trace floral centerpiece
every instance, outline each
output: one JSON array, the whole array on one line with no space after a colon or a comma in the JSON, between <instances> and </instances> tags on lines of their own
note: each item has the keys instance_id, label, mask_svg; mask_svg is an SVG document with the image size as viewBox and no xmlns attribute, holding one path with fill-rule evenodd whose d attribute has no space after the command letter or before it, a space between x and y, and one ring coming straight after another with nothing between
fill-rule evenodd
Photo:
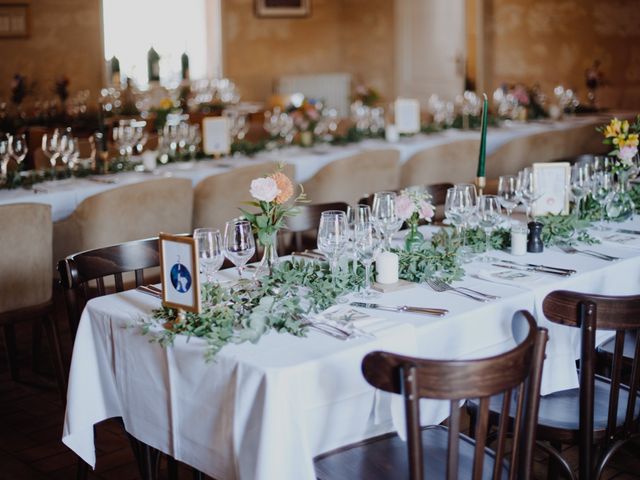
<instances>
[{"instance_id":1,"label":"floral centerpiece","mask_svg":"<svg viewBox=\"0 0 640 480\"><path fill-rule=\"evenodd\" d=\"M245 203L258 209L258 213L253 213L240 209L252 225L253 230L257 237L259 243L263 246L264 250L259 269L266 268L270 271L277 262L277 232L285 226L285 219L299 213L296 203L306 202L306 195L300 184L300 194L292 200L294 193L294 187L291 180L282 170L281 163L273 174L252 180L250 187L250 193L254 200Z\"/></svg>"},{"instance_id":2,"label":"floral centerpiece","mask_svg":"<svg viewBox=\"0 0 640 480\"><path fill-rule=\"evenodd\" d=\"M629 170L633 164L633 159L638 153L640 122L640 116L639 115L636 123L632 125L626 120L622 121L614 117L608 125L599 128L598 131L602 132L604 136L603 144L611 145L615 148L608 154L617 159L614 165L614 171Z\"/></svg>"},{"instance_id":3,"label":"floral centerpiece","mask_svg":"<svg viewBox=\"0 0 640 480\"><path fill-rule=\"evenodd\" d=\"M287 109L287 113L291 116L295 127L300 135L300 143L304 146L308 146L312 145L314 141L315 131L322 117L322 104L314 100L305 98L299 106L292 105Z\"/></svg>"},{"instance_id":4,"label":"floral centerpiece","mask_svg":"<svg viewBox=\"0 0 640 480\"><path fill-rule=\"evenodd\" d=\"M396 199L395 211L399 218L406 222L409 227L409 232L405 239L405 248L409 251L413 250L418 246L423 243L424 239L423 235L417 230L420 219L430 222L433 217L435 212L434 207L430 201L431 197L427 191L421 188L410 188L401 191L400 195Z\"/></svg>"},{"instance_id":5,"label":"floral centerpiece","mask_svg":"<svg viewBox=\"0 0 640 480\"><path fill-rule=\"evenodd\" d=\"M359 102L363 105L369 107L373 107L381 100L381 96L378 91L371 87L363 84L360 84L355 87L354 94L352 98L352 102Z\"/></svg>"}]
</instances>

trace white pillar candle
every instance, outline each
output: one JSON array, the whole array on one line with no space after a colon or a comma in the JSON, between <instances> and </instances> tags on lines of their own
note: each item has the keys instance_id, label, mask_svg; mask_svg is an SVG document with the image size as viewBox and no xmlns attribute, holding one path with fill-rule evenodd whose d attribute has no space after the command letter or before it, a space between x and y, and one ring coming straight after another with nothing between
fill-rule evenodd
<instances>
[{"instance_id":1,"label":"white pillar candle","mask_svg":"<svg viewBox=\"0 0 640 480\"><path fill-rule=\"evenodd\" d=\"M385 251L379 254L376 261L377 282L381 284L392 284L398 282L399 278L399 258L397 254Z\"/></svg>"},{"instance_id":2,"label":"white pillar candle","mask_svg":"<svg viewBox=\"0 0 640 480\"><path fill-rule=\"evenodd\" d=\"M150 172L154 171L157 166L157 152L147 151L142 154L142 163L145 171Z\"/></svg>"},{"instance_id":3,"label":"white pillar candle","mask_svg":"<svg viewBox=\"0 0 640 480\"><path fill-rule=\"evenodd\" d=\"M394 124L387 124L385 127L385 137L386 141L393 143L395 143L399 141L399 134L397 128Z\"/></svg>"},{"instance_id":4,"label":"white pillar candle","mask_svg":"<svg viewBox=\"0 0 640 480\"><path fill-rule=\"evenodd\" d=\"M524 225L513 225L511 231L511 255L525 255L527 251L527 227Z\"/></svg>"}]
</instances>

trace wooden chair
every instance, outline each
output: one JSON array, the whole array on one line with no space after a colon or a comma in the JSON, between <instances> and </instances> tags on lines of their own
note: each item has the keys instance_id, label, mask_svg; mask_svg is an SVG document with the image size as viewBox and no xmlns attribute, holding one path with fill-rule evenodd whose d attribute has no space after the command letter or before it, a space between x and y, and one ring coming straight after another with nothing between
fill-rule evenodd
<instances>
[{"instance_id":1,"label":"wooden chair","mask_svg":"<svg viewBox=\"0 0 640 480\"><path fill-rule=\"evenodd\" d=\"M406 445L396 434L384 435L319 456L316 460L316 475L320 480L337 479L387 479L406 478L406 471L412 480L427 478L468 479L493 478L530 479L532 474L533 451L542 365L547 337L546 329L538 329L530 313L520 311L515 314L512 324L520 342L515 348L501 355L475 360L431 360L408 357L384 352L374 352L367 355L362 364L363 373L368 382L377 388L404 396L408 437ZM503 393L503 419L500 423L498 446L495 452L487 449L482 434L476 442L460 433L460 402L467 398L480 398L481 412L476 428L480 432L486 431L488 424L488 407L490 397ZM422 397L450 401L449 427L432 426L421 429L419 401ZM507 419L513 390L518 393L516 426L509 462L504 461L507 429Z\"/></svg>"},{"instance_id":2,"label":"wooden chair","mask_svg":"<svg viewBox=\"0 0 640 480\"><path fill-rule=\"evenodd\" d=\"M0 326L4 335L11 378L16 381L20 379L20 371L18 367L15 324L25 322L33 323L35 331L40 332L39 328L44 327L49 343L57 384L63 404L66 404L66 378L55 317L52 295L52 230L51 207L43 204L29 203L20 203L0 206L0 223L2 231L4 254L0 256L0 271L4 273L0 278ZM36 363L36 349L34 348L34 367Z\"/></svg>"},{"instance_id":3,"label":"wooden chair","mask_svg":"<svg viewBox=\"0 0 640 480\"><path fill-rule=\"evenodd\" d=\"M64 291L72 337L75 338L82 310L85 304L90 298L102 296L112 292L106 286L106 280L112 278L115 292L121 292L127 289L137 287L145 283L145 270L159 266L158 237L138 240L86 251L68 256L58 263L58 270ZM143 479L157 479L160 452L139 441L127 433ZM79 459L78 479L87 478L88 465ZM177 470L175 461L169 457L170 478L177 478ZM124 282L126 273L132 273L134 277L133 283ZM194 471L195 478L201 478L199 472Z\"/></svg>"},{"instance_id":4,"label":"wooden chair","mask_svg":"<svg viewBox=\"0 0 640 480\"><path fill-rule=\"evenodd\" d=\"M329 210L340 210L346 212L348 207L347 203L341 202L330 203L303 205L299 207L299 214L295 216L287 218L286 222L287 228L281 234L282 238L293 233L293 238L289 245L284 248L280 253L288 254L294 251L302 251L305 247L316 248L315 241L322 212ZM312 237L303 235L310 232L316 232Z\"/></svg>"}]
</instances>

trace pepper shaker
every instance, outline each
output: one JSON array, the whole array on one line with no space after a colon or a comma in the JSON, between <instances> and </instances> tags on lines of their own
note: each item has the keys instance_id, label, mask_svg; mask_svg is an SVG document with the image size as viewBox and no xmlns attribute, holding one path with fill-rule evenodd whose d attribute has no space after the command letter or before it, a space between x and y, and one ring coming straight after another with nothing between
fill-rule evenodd
<instances>
[{"instance_id":1,"label":"pepper shaker","mask_svg":"<svg viewBox=\"0 0 640 480\"><path fill-rule=\"evenodd\" d=\"M543 251L544 247L542 240L542 231L543 225L539 222L532 221L528 225L528 231L527 252L534 253L539 253Z\"/></svg>"}]
</instances>

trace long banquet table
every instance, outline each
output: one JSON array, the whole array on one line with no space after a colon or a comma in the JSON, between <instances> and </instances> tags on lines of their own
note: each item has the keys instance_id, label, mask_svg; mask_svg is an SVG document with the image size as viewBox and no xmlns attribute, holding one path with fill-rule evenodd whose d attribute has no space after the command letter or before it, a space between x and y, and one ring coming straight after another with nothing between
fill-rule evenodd
<instances>
[{"instance_id":1,"label":"long banquet table","mask_svg":"<svg viewBox=\"0 0 640 480\"><path fill-rule=\"evenodd\" d=\"M621 258L613 263L582 255L569 255L552 246L540 254L513 257L505 252L492 252L498 258L577 269L577 274L567 278L535 273L526 283L506 285L481 279L490 267L477 261L465 265L466 276L459 284L502 297L498 301L479 303L451 293L437 293L422 285L384 295L376 301L382 304L449 308L449 315L439 318L411 314L366 311L377 318L368 331L374 336L341 341L311 330L305 338L271 332L255 344L226 345L210 364L204 362L205 343L199 339L178 337L173 347L163 348L131 326L159 306L159 300L135 290L91 300L84 310L76 338L71 367L63 442L93 466L95 462L93 425L109 417L122 417L127 431L140 440L220 480L235 479L260 479L301 480L314 478L313 457L336 447L402 427L402 402L367 385L360 372L360 362L368 351L382 350L441 359L477 358L503 351L511 346L510 319L515 311L528 308L550 332L541 393L546 394L578 386L574 360L580 355L578 330L550 323L542 314L541 302L551 290L564 289L603 294L627 295L640 293L640 237L626 244L606 242L589 248ZM423 423L439 423L448 415L442 401L423 404ZM640 219L615 227L640 229Z\"/></svg>"},{"instance_id":2,"label":"long banquet table","mask_svg":"<svg viewBox=\"0 0 640 480\"><path fill-rule=\"evenodd\" d=\"M110 189L159 177L168 176L190 179L195 185L208 176L227 172L231 168L237 168L261 162L285 161L295 166L296 182L303 183L309 180L324 166L332 162L363 151L390 148L397 149L400 153L400 162L404 163L415 154L423 150L459 141L478 138L478 131L450 129L439 133L427 134L419 134L412 137L402 138L396 143L389 143L383 140L366 140L359 143L342 146L321 146L309 148L293 147L261 153L252 158L241 155L219 160L177 163L160 166L154 173L128 172L91 178L77 178L59 181L53 181L37 184L34 189L0 190L0 205L9 203L28 202L44 203L52 205L52 217L54 222L67 218L85 198ZM487 154L489 155L501 146L519 137L554 131L565 131L585 126L603 124L617 113L613 112L604 115L586 115L566 118L560 121L545 120L522 123L518 122L505 123L501 128L489 128L487 139ZM619 116L629 116L628 112L618 112Z\"/></svg>"}]
</instances>

